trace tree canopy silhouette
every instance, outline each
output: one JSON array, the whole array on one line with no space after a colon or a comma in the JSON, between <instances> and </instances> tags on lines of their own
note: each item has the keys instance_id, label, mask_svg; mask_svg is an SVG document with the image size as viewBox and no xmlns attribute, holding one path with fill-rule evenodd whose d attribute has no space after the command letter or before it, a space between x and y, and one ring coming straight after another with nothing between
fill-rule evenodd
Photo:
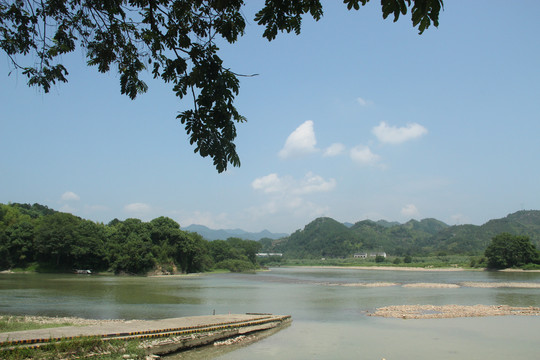
<instances>
[{"instance_id":1,"label":"tree canopy silhouette","mask_svg":"<svg viewBox=\"0 0 540 360\"><path fill-rule=\"evenodd\" d=\"M246 23L242 10L245 2L238 0L0 0L0 47L8 56L14 69L20 70L28 79L28 85L40 87L46 93L54 83L68 81L68 70L61 62L61 56L79 47L85 50L88 65L96 66L99 72L118 71L121 92L132 99L148 90L148 86L140 77L141 70L150 69L154 77L172 85L172 90L181 100L189 96L193 102L191 108L180 113L176 116L184 126L194 150L204 157L210 156L218 172L226 171L228 164L240 167L240 160L235 148L236 124L246 121L233 104L239 92L239 75L227 67L219 56L217 38L233 43L244 34ZM263 8L256 13L254 21L265 28L263 37L270 41L280 32L300 33L303 16L308 15L318 21L323 15L323 7L320 0L266 0ZM410 9L412 23L421 33L431 25L438 26L439 13L443 5L443 0L381 0L383 18L393 15L395 22ZM349 10L358 10L370 0L343 0Z\"/></svg>"}]
</instances>

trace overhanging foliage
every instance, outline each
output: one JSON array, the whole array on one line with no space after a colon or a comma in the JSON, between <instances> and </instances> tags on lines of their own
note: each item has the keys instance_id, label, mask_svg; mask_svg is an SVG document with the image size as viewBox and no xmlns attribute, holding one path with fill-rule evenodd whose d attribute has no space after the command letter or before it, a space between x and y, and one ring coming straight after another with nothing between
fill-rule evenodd
<instances>
[{"instance_id":1,"label":"overhanging foliage","mask_svg":"<svg viewBox=\"0 0 540 360\"><path fill-rule=\"evenodd\" d=\"M226 171L228 165L241 166L234 141L237 135L236 124L246 120L235 107L234 100L239 92L239 75L224 65L219 55L218 40L233 43L244 34L246 23L242 10L245 1L235 0L49 0L0 0L0 47L8 56L14 69L20 70L28 79L28 85L38 87L47 93L54 84L68 81L68 69L61 63L62 55L81 47L85 52L88 65L97 67L99 72L116 71L119 75L121 93L133 99L148 90L148 86L140 77L142 70L150 69L154 77L172 85L172 89L178 98L192 97L192 103L190 108L179 113L177 117L184 126L194 150L204 157L210 156L218 172ZM262 36L272 41L280 31L300 33L302 18L308 14L317 21L323 16L323 8L320 0L266 0L264 6L255 16L255 21L266 28ZM437 26L443 0L381 0L383 18L392 14L395 21L410 8L412 23L421 33L431 25ZM349 10L358 10L370 0L343 0Z\"/></svg>"}]
</instances>

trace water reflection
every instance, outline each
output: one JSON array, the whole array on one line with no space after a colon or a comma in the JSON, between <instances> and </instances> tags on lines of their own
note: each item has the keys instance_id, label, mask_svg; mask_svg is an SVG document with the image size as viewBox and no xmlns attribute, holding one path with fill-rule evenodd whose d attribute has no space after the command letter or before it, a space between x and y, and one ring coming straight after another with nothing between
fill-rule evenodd
<instances>
[{"instance_id":1,"label":"water reflection","mask_svg":"<svg viewBox=\"0 0 540 360\"><path fill-rule=\"evenodd\" d=\"M531 336L540 332L540 320L536 317L517 317L429 320L399 320L368 317L366 313L382 306L408 304L431 304L540 306L540 288L490 288L470 287L448 288L409 288L401 285L415 283L459 284L465 282L490 283L515 282L540 283L540 273L448 272L413 272L346 269L310 269L281 268L255 274L217 274L192 277L162 277L158 278L29 274L0 274L0 312L6 314L21 314L97 318L153 319L185 316L232 313L261 312L293 315L293 324L288 328L252 345L229 354L216 353L208 356L221 356L225 359L319 358L414 359L448 359L481 358L498 359L536 357L537 339ZM381 282L398 284L384 287L336 286L351 284L373 284Z\"/></svg>"},{"instance_id":2,"label":"water reflection","mask_svg":"<svg viewBox=\"0 0 540 360\"><path fill-rule=\"evenodd\" d=\"M293 269L279 268L272 271L253 274L223 274L192 277L169 277L158 278L23 274L0 274L0 311L9 313L54 314L91 317L154 318L183 315L236 312L266 312L283 313L310 318L315 312L317 318L330 314L339 313L341 308L369 310L379 306L406 304L426 304L441 305L451 303L463 305L486 304L505 304L515 306L540 306L539 289L503 288L488 289L467 287L448 289L404 288L402 284L429 282L456 284L464 282L527 282L540 283L540 273L448 272L415 272L338 269ZM394 282L399 285L386 287L338 286L350 284L373 284L380 282Z\"/></svg>"}]
</instances>

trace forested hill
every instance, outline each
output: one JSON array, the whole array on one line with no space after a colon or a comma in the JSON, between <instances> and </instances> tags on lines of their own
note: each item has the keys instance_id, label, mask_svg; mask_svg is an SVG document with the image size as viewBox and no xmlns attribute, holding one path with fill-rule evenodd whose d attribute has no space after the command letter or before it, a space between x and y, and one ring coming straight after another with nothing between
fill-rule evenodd
<instances>
[{"instance_id":1,"label":"forested hill","mask_svg":"<svg viewBox=\"0 0 540 360\"><path fill-rule=\"evenodd\" d=\"M254 270L257 266L256 255L261 246L259 242L232 237L209 242L196 233L181 230L180 225L173 220L162 216L147 222L132 218L122 221L115 219L106 224L92 222L64 212L59 212L39 204L15 204L0 204L0 271L13 268L41 271L71 271L75 269L90 269L94 271L109 271L117 273L138 274L153 273L197 272L215 269L228 269L232 271Z\"/></svg>"},{"instance_id":2,"label":"forested hill","mask_svg":"<svg viewBox=\"0 0 540 360\"><path fill-rule=\"evenodd\" d=\"M260 252L278 252L289 258L351 257L358 252L384 252L394 256L446 254L482 254L493 237L504 232L514 235L527 235L535 246L540 247L540 210L519 211L500 219L491 220L481 226L469 225L450 226L436 219L412 220L404 224L394 222L365 220L350 224L344 224L327 217L316 219L291 235L280 239L263 238L259 242L232 237L221 240L207 241L199 234L182 230L179 224L169 218L161 217L145 222L138 219L113 220L107 224L93 222L37 204L0 204L0 270L37 264L55 269L87 268L129 273L143 273L165 264L182 272L193 272L219 268L250 268L256 266L255 253Z\"/></svg>"},{"instance_id":3,"label":"forested hill","mask_svg":"<svg viewBox=\"0 0 540 360\"><path fill-rule=\"evenodd\" d=\"M536 247L540 247L540 211L536 210L523 210L511 214L503 218L491 220L481 226L469 225L461 225L449 227L435 234L431 240L431 244L434 248L446 251L450 253L483 251L495 235L505 232L515 235L526 235L530 237L531 241Z\"/></svg>"},{"instance_id":4,"label":"forested hill","mask_svg":"<svg viewBox=\"0 0 540 360\"><path fill-rule=\"evenodd\" d=\"M434 219L412 220L404 224L381 221L376 222L369 220L360 221L351 226L347 226L329 218L319 218L308 224L301 230L295 232L287 238L273 241L266 241L262 243L264 252L281 252L291 258L345 257L349 257L358 252L371 251L383 251L389 254L399 256L408 255L424 255L444 253L451 254L479 254L483 252L493 237L499 233L506 232L515 235L526 235L530 237L532 243L539 247L540 243L540 211L535 210L519 211L501 219L491 220L481 226L471 225L450 226L441 221Z\"/></svg>"},{"instance_id":5,"label":"forested hill","mask_svg":"<svg viewBox=\"0 0 540 360\"><path fill-rule=\"evenodd\" d=\"M360 243L359 237L345 225L330 218L319 218L305 226L303 230L299 230L295 232L283 241L283 246L273 252L284 252L288 257L295 258L300 258L309 257L315 254L315 256L327 256L331 257L344 256L361 248L354 246Z\"/></svg>"}]
</instances>

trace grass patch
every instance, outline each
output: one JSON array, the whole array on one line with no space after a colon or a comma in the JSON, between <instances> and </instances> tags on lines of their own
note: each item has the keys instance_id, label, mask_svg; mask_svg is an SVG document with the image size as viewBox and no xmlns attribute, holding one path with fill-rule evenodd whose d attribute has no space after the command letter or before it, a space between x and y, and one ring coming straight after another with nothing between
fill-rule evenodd
<instances>
[{"instance_id":1,"label":"grass patch","mask_svg":"<svg viewBox=\"0 0 540 360\"><path fill-rule=\"evenodd\" d=\"M540 264L529 263L531 264L527 264L522 267L523 270L540 270Z\"/></svg>"},{"instance_id":2,"label":"grass patch","mask_svg":"<svg viewBox=\"0 0 540 360\"><path fill-rule=\"evenodd\" d=\"M0 332L8 332L30 330L48 328L67 326L75 325L69 322L63 323L54 323L40 322L30 321L23 316L8 316L4 315L0 317Z\"/></svg>"},{"instance_id":3,"label":"grass patch","mask_svg":"<svg viewBox=\"0 0 540 360\"><path fill-rule=\"evenodd\" d=\"M36 262L31 262L33 263L29 263L24 267L13 268L10 270L14 273L69 273L72 271L69 269L60 269L52 265L48 264L40 264Z\"/></svg>"},{"instance_id":4,"label":"grass patch","mask_svg":"<svg viewBox=\"0 0 540 360\"><path fill-rule=\"evenodd\" d=\"M140 340L118 340L104 341L98 337L84 337L82 338L64 340L43 345L37 348L33 348L25 346L16 347L12 349L8 346L0 348L0 359L5 360L26 360L30 359L49 360L64 359L68 360L73 359L89 358L99 360L124 360L126 354L131 359L145 359L146 355L145 350L139 347ZM77 325L69 322L62 322L32 321L32 319L24 316L14 316L2 315L0 318L0 332L7 332L38 329L64 326Z\"/></svg>"},{"instance_id":5,"label":"grass patch","mask_svg":"<svg viewBox=\"0 0 540 360\"><path fill-rule=\"evenodd\" d=\"M10 350L0 349L0 358L7 360L15 360L38 359L43 360L72 359L89 358L99 360L116 360L125 359L124 355L129 355L129 359L145 359L146 355L145 350L139 346L139 340L121 340L103 341L102 339L93 337L70 340L63 340L58 342L45 345L38 348L34 348L22 347Z\"/></svg>"},{"instance_id":6,"label":"grass patch","mask_svg":"<svg viewBox=\"0 0 540 360\"><path fill-rule=\"evenodd\" d=\"M234 259L228 259L217 263L215 266L216 269L226 269L232 272L253 272L258 268L254 264L249 261Z\"/></svg>"},{"instance_id":7,"label":"grass patch","mask_svg":"<svg viewBox=\"0 0 540 360\"><path fill-rule=\"evenodd\" d=\"M22 267L12 268L11 271L15 273L28 273L26 272L34 273L38 272L39 266L37 263L30 263L26 265L28 266Z\"/></svg>"}]
</instances>

